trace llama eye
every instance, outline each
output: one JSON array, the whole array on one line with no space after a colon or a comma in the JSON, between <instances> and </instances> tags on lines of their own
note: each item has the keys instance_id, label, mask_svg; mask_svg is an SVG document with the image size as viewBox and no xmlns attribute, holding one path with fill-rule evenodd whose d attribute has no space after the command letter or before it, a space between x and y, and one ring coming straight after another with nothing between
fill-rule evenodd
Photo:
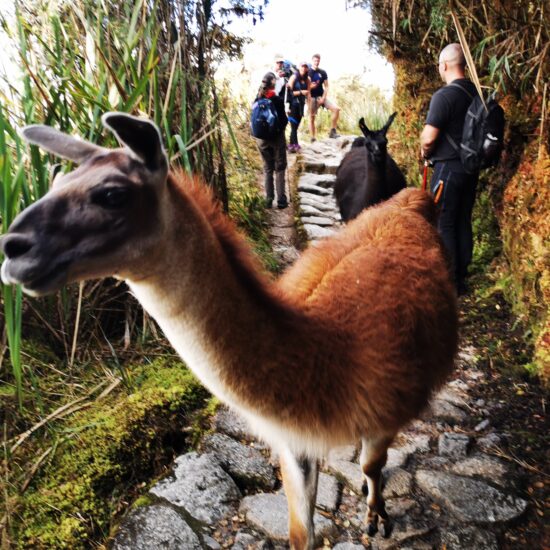
<instances>
[{"instance_id":1,"label":"llama eye","mask_svg":"<svg viewBox=\"0 0 550 550\"><path fill-rule=\"evenodd\" d=\"M92 201L104 208L111 209L116 209L124 207L130 196L130 190L124 187L108 187L103 189L95 190L92 194Z\"/></svg>"}]
</instances>

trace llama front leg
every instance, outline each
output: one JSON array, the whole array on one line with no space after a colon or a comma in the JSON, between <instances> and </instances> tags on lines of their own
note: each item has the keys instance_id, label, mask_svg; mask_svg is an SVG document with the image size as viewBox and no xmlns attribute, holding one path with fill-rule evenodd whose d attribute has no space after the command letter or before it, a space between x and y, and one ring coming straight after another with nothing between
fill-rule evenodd
<instances>
[{"instance_id":1,"label":"llama front leg","mask_svg":"<svg viewBox=\"0 0 550 550\"><path fill-rule=\"evenodd\" d=\"M360 462L364 480L362 492L367 496L367 511L365 519L367 526L367 532L371 537L379 529L383 537L387 537L390 535L391 527L389 519L385 509L385 505L382 493L382 470L386 463L387 457L387 450L393 440L393 437L364 437L362 440L362 447L360 457Z\"/></svg>"},{"instance_id":2,"label":"llama front leg","mask_svg":"<svg viewBox=\"0 0 550 550\"><path fill-rule=\"evenodd\" d=\"M303 457L297 457L287 449L280 453L280 460L283 483L288 503L289 519L289 538L291 550L312 550L314 546L314 532L313 517L316 499L318 476L318 461Z\"/></svg>"}]
</instances>

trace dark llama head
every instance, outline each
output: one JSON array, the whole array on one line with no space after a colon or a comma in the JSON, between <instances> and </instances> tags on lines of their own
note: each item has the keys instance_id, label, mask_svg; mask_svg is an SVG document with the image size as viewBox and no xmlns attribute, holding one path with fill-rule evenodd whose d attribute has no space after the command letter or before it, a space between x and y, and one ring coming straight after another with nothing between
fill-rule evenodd
<instances>
[{"instance_id":1,"label":"dark llama head","mask_svg":"<svg viewBox=\"0 0 550 550\"><path fill-rule=\"evenodd\" d=\"M385 125L380 129L375 131L369 130L363 117L359 120L359 126L365 137L360 137L355 139L351 147L361 147L366 146L371 162L378 166L380 166L385 160L387 153L387 139L386 135L389 128L397 114L395 111L389 118Z\"/></svg>"}]
</instances>

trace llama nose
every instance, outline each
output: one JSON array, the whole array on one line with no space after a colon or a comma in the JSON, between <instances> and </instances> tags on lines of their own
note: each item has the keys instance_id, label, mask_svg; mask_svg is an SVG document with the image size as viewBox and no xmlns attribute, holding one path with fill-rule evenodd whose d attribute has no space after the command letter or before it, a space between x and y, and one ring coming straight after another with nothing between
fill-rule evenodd
<instances>
[{"instance_id":1,"label":"llama nose","mask_svg":"<svg viewBox=\"0 0 550 550\"><path fill-rule=\"evenodd\" d=\"M29 237L22 234L8 234L2 237L2 248L4 253L7 258L12 259L23 255L31 249L34 243L34 241Z\"/></svg>"}]
</instances>

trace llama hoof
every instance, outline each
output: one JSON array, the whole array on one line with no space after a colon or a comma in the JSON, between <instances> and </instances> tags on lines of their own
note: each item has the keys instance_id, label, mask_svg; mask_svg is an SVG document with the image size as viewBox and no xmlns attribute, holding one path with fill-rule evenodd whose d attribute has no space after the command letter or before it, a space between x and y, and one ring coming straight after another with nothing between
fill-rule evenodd
<instances>
[{"instance_id":1,"label":"llama hoof","mask_svg":"<svg viewBox=\"0 0 550 550\"><path fill-rule=\"evenodd\" d=\"M368 496L369 491L368 490L368 485L367 483L363 483L361 489L362 493L365 497Z\"/></svg>"},{"instance_id":2,"label":"llama hoof","mask_svg":"<svg viewBox=\"0 0 550 550\"><path fill-rule=\"evenodd\" d=\"M393 526L389 519L385 520L381 520L379 527L379 531L381 536L384 538L389 538L391 534L393 527Z\"/></svg>"},{"instance_id":3,"label":"llama hoof","mask_svg":"<svg viewBox=\"0 0 550 550\"><path fill-rule=\"evenodd\" d=\"M378 529L377 528L377 524L375 520L368 522L366 528L367 535L371 537L375 535Z\"/></svg>"}]
</instances>

